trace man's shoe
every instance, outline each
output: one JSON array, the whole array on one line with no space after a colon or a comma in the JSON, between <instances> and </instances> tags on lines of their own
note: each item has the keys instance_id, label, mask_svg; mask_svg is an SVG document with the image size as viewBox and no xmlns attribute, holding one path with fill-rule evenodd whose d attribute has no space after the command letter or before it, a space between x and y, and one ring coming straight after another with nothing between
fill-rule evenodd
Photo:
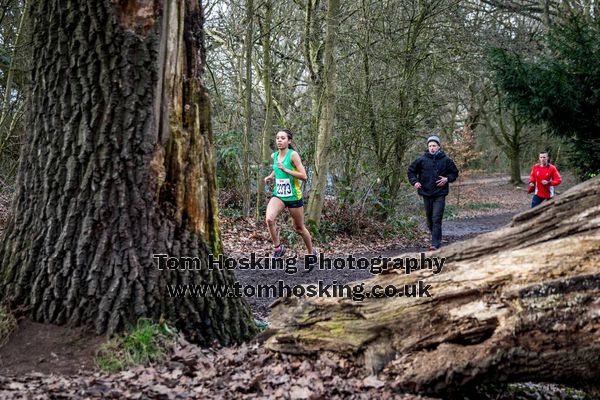
<instances>
[{"instance_id":1,"label":"man's shoe","mask_svg":"<svg viewBox=\"0 0 600 400\"><path fill-rule=\"evenodd\" d=\"M285 253L285 246L282 244L281 244L274 249L273 258L278 258L282 257Z\"/></svg>"},{"instance_id":2,"label":"man's shoe","mask_svg":"<svg viewBox=\"0 0 600 400\"><path fill-rule=\"evenodd\" d=\"M438 248L432 245L430 245L428 249L428 251L434 251L438 250Z\"/></svg>"}]
</instances>

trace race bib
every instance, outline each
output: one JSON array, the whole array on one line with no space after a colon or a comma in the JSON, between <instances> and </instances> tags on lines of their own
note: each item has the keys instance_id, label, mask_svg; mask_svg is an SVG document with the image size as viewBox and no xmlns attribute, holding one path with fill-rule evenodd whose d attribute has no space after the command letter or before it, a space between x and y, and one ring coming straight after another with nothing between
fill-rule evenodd
<instances>
[{"instance_id":1,"label":"race bib","mask_svg":"<svg viewBox=\"0 0 600 400\"><path fill-rule=\"evenodd\" d=\"M291 183L289 179L276 179L276 190L277 196L284 197L288 197L293 195Z\"/></svg>"}]
</instances>

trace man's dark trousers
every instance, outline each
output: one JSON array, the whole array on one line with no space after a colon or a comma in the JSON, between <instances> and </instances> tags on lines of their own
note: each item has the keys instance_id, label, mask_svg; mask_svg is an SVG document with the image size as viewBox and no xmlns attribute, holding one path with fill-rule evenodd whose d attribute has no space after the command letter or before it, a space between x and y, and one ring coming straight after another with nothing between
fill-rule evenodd
<instances>
[{"instance_id":1,"label":"man's dark trousers","mask_svg":"<svg viewBox=\"0 0 600 400\"><path fill-rule=\"evenodd\" d=\"M534 194L533 198L532 199L531 208L533 208L539 205L544 201L550 199L546 199L538 196Z\"/></svg>"},{"instance_id":2,"label":"man's dark trousers","mask_svg":"<svg viewBox=\"0 0 600 400\"><path fill-rule=\"evenodd\" d=\"M429 196L423 196L427 221L427 224L432 236L432 246L436 248L441 247L442 233L442 221L445 205L445 196L439 196L435 197Z\"/></svg>"}]
</instances>

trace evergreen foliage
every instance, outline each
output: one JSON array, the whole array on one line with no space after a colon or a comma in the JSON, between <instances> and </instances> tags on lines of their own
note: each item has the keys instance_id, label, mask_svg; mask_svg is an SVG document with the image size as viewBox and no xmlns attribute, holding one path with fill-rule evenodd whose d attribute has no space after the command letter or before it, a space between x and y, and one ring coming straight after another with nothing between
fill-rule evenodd
<instances>
[{"instance_id":1,"label":"evergreen foliage","mask_svg":"<svg viewBox=\"0 0 600 400\"><path fill-rule=\"evenodd\" d=\"M489 56L498 84L506 94L507 101L512 104L534 121L544 123L557 135L567 138L571 143L570 161L575 172L583 179L591 178L600 172L600 28L598 24L580 16L571 16L564 21L553 26L547 34L547 47L541 55L521 54L498 48L491 49Z\"/></svg>"}]
</instances>

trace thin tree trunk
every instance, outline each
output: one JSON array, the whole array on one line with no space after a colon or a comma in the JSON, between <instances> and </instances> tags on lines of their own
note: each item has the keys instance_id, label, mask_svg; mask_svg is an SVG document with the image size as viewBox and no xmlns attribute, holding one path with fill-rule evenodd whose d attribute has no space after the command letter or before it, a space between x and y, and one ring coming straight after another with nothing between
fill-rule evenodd
<instances>
[{"instance_id":1,"label":"thin tree trunk","mask_svg":"<svg viewBox=\"0 0 600 400\"><path fill-rule=\"evenodd\" d=\"M27 16L27 1L25 1L23 5L23 9L17 30L15 35L15 39L10 57L9 65L7 71L5 72L6 78L4 90L4 96L2 100L2 104L0 116L0 127L4 126L5 121L11 108L9 105L12 94L13 80L16 66L15 63L16 55L20 40L23 34L24 23ZM9 129L6 136L10 136L11 131ZM0 145L0 153L2 150L4 146Z\"/></svg>"},{"instance_id":2,"label":"thin tree trunk","mask_svg":"<svg viewBox=\"0 0 600 400\"><path fill-rule=\"evenodd\" d=\"M274 132L272 131L273 107L273 99L271 87L271 35L272 5L271 0L266 0L264 4L265 10L265 14L264 21L261 26L261 31L263 50L263 62L264 68L262 74L263 85L265 90L265 98L266 103L265 118L261 139L260 161L257 173L257 191L255 213L255 217L258 221L261 215L260 210L265 198L264 192L265 186L263 178L268 174L270 163L270 151L269 142Z\"/></svg>"},{"instance_id":3,"label":"thin tree trunk","mask_svg":"<svg viewBox=\"0 0 600 400\"><path fill-rule=\"evenodd\" d=\"M513 148L510 152L510 158L509 156L511 175L511 184L518 185L523 183L521 179L520 156L520 148Z\"/></svg>"},{"instance_id":4,"label":"thin tree trunk","mask_svg":"<svg viewBox=\"0 0 600 400\"><path fill-rule=\"evenodd\" d=\"M319 30L318 15L318 10L320 6L320 0L307 0L305 10L303 46L303 54L305 63L308 71L311 84L309 88L311 101L310 124L310 131L314 138L313 149L318 135L320 117L322 112L323 82L323 78L322 74L323 68L323 55L321 39L318 35ZM309 174L311 187L315 178L310 173L310 166L314 164L316 154L314 150L310 157L305 157L304 162L307 166L307 170Z\"/></svg>"},{"instance_id":5,"label":"thin tree trunk","mask_svg":"<svg viewBox=\"0 0 600 400\"><path fill-rule=\"evenodd\" d=\"M549 11L550 4L550 0L540 0L540 6L542 10L542 21L545 29L548 30L550 29L550 9Z\"/></svg>"},{"instance_id":6,"label":"thin tree trunk","mask_svg":"<svg viewBox=\"0 0 600 400\"><path fill-rule=\"evenodd\" d=\"M315 145L315 159L314 172L308 208L308 214L307 218L310 223L318 227L320 221L324 199L328 169L330 141L334 122L336 89L335 86L335 49L337 41L337 36L339 13L339 0L329 0L326 21L326 30L323 71L324 75L323 107L319 120L319 127L317 139Z\"/></svg>"},{"instance_id":7,"label":"thin tree trunk","mask_svg":"<svg viewBox=\"0 0 600 400\"><path fill-rule=\"evenodd\" d=\"M509 147L509 153L511 173L511 183L518 185L522 184L520 166L521 154L523 143L523 137L524 121L519 116L517 110L513 108L511 118L512 116L512 131L510 137L506 139Z\"/></svg>"},{"instance_id":8,"label":"thin tree trunk","mask_svg":"<svg viewBox=\"0 0 600 400\"><path fill-rule=\"evenodd\" d=\"M254 9L253 0L246 0L246 30L244 43L245 53L245 79L244 102L244 116L245 122L244 126L243 147L243 163L242 167L243 183L243 200L242 205L243 213L246 217L250 215L251 201L251 183L250 160L250 140L252 125L252 61L253 39L253 18Z\"/></svg>"},{"instance_id":9,"label":"thin tree trunk","mask_svg":"<svg viewBox=\"0 0 600 400\"><path fill-rule=\"evenodd\" d=\"M371 15L370 10L371 4L363 0L361 5L363 13L362 17L363 23L364 35L361 47L362 57L362 74L364 90L364 111L366 115L366 129L372 141L374 150L376 157L378 168L381 171L385 170L384 146L382 144L382 136L378 134L376 124L376 117L373 105L371 87L372 85L370 67L371 62L370 60L371 32Z\"/></svg>"},{"instance_id":10,"label":"thin tree trunk","mask_svg":"<svg viewBox=\"0 0 600 400\"><path fill-rule=\"evenodd\" d=\"M0 252L0 297L39 322L91 326L99 333L112 333L141 317L166 318L190 334L192 339L205 344L217 339L226 344L250 337L255 332L248 306L238 299L193 296L170 297L167 285L212 283L218 285L233 283L233 275L206 267L208 254L221 252L209 102L202 78L204 58L202 12L198 2L190 0L177 2L127 1L116 3L107 0L90 3L72 0L34 1L31 10L33 53L32 85L29 103L28 135L22 151L14 209ZM154 254L168 254L175 257L199 257L201 264L198 270L159 270Z\"/></svg>"}]
</instances>

